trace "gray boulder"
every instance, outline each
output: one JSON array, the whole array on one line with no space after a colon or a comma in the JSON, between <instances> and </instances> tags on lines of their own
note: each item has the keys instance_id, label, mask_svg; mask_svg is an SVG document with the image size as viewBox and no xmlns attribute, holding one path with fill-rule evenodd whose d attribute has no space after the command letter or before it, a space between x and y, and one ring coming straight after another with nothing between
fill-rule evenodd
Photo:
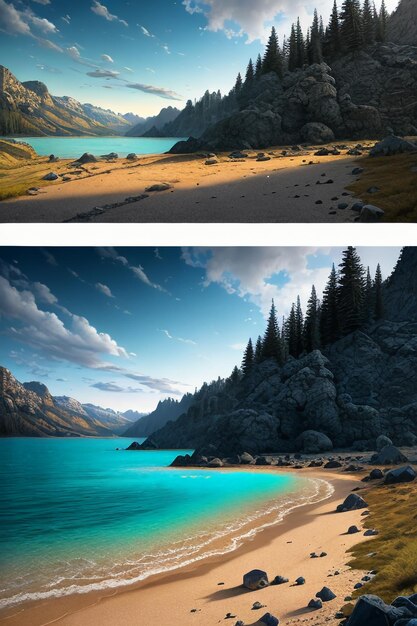
<instances>
[{"instance_id":1,"label":"gray boulder","mask_svg":"<svg viewBox=\"0 0 417 626\"><path fill-rule=\"evenodd\" d=\"M388 626L395 623L397 620L407 616L404 611L404 608L397 608L390 605L386 605L379 597L372 595L364 595L359 598L351 615L346 626Z\"/></svg>"},{"instance_id":2,"label":"gray boulder","mask_svg":"<svg viewBox=\"0 0 417 626\"><path fill-rule=\"evenodd\" d=\"M208 461L207 466L207 467L212 468L218 468L223 467L223 461L220 459L216 457Z\"/></svg>"},{"instance_id":3,"label":"gray boulder","mask_svg":"<svg viewBox=\"0 0 417 626\"><path fill-rule=\"evenodd\" d=\"M254 457L247 452L245 452L239 456L239 462L244 465L253 464L255 461Z\"/></svg>"},{"instance_id":4,"label":"gray boulder","mask_svg":"<svg viewBox=\"0 0 417 626\"><path fill-rule=\"evenodd\" d=\"M343 503L338 505L336 509L338 513L339 512L343 512L367 508L368 506L363 498L357 494L352 493L345 499Z\"/></svg>"},{"instance_id":5,"label":"gray boulder","mask_svg":"<svg viewBox=\"0 0 417 626\"><path fill-rule=\"evenodd\" d=\"M408 461L407 457L397 448L391 444L392 445L387 445L381 449L379 453L375 455L371 458L371 462L378 465L397 465Z\"/></svg>"},{"instance_id":6,"label":"gray boulder","mask_svg":"<svg viewBox=\"0 0 417 626\"><path fill-rule=\"evenodd\" d=\"M300 135L303 141L310 144L325 144L334 141L335 137L334 133L329 127L324 124L320 122L309 122L303 126L300 130Z\"/></svg>"},{"instance_id":7,"label":"gray boulder","mask_svg":"<svg viewBox=\"0 0 417 626\"><path fill-rule=\"evenodd\" d=\"M261 623L265 625L266 626L278 626L279 624L279 619L269 613L267 613L261 617L259 621Z\"/></svg>"},{"instance_id":8,"label":"gray boulder","mask_svg":"<svg viewBox=\"0 0 417 626\"><path fill-rule=\"evenodd\" d=\"M384 484L388 485L414 481L417 476L416 471L411 466L408 466L390 470L385 476Z\"/></svg>"},{"instance_id":9,"label":"gray boulder","mask_svg":"<svg viewBox=\"0 0 417 626\"><path fill-rule=\"evenodd\" d=\"M314 454L327 451L331 451L333 448L333 444L329 437L323 433L313 430L307 430L302 433L296 440L296 447L306 453L310 453Z\"/></svg>"},{"instance_id":10,"label":"gray boulder","mask_svg":"<svg viewBox=\"0 0 417 626\"><path fill-rule=\"evenodd\" d=\"M387 156L410 152L417 152L417 145L400 137L394 136L395 135L387 137L373 147L370 152L370 157Z\"/></svg>"},{"instance_id":11,"label":"gray boulder","mask_svg":"<svg viewBox=\"0 0 417 626\"><path fill-rule=\"evenodd\" d=\"M328 587L324 586L320 591L316 593L316 597L323 601L323 602L327 602L332 600L336 598L336 594L329 589Z\"/></svg>"},{"instance_id":12,"label":"gray boulder","mask_svg":"<svg viewBox=\"0 0 417 626\"><path fill-rule=\"evenodd\" d=\"M377 437L376 442L376 449L379 453L385 446L389 445L393 445L393 444L392 440L388 437L384 435L381 435Z\"/></svg>"},{"instance_id":13,"label":"gray boulder","mask_svg":"<svg viewBox=\"0 0 417 626\"><path fill-rule=\"evenodd\" d=\"M311 599L308 604L308 608L311 608L317 610L317 609L321 609L323 605L322 602L322 600L318 598L314 598L316 599Z\"/></svg>"},{"instance_id":14,"label":"gray boulder","mask_svg":"<svg viewBox=\"0 0 417 626\"><path fill-rule=\"evenodd\" d=\"M369 477L370 480L378 480L383 478L384 477L383 473L380 469L376 468L375 468L370 472Z\"/></svg>"},{"instance_id":15,"label":"gray boulder","mask_svg":"<svg viewBox=\"0 0 417 626\"><path fill-rule=\"evenodd\" d=\"M358 221L364 223L372 223L381 221L385 213L383 209L371 204L367 204L363 206L359 215Z\"/></svg>"},{"instance_id":16,"label":"gray boulder","mask_svg":"<svg viewBox=\"0 0 417 626\"><path fill-rule=\"evenodd\" d=\"M51 172L47 174L41 179L48 181L54 181L58 179L59 177L59 175L54 172Z\"/></svg>"},{"instance_id":17,"label":"gray boulder","mask_svg":"<svg viewBox=\"0 0 417 626\"><path fill-rule=\"evenodd\" d=\"M84 153L79 159L74 162L81 164L94 163L98 162L98 159L93 155L89 153Z\"/></svg>"},{"instance_id":18,"label":"gray boulder","mask_svg":"<svg viewBox=\"0 0 417 626\"><path fill-rule=\"evenodd\" d=\"M267 574L264 570L254 569L247 573L243 577L243 584L246 588L254 591L269 586L269 582Z\"/></svg>"}]
</instances>

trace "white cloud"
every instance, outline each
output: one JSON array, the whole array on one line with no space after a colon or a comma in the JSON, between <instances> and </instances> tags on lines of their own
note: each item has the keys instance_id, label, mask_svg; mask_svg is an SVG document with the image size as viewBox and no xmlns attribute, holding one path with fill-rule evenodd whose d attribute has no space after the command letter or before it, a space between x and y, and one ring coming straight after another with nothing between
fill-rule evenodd
<instances>
[{"instance_id":1,"label":"white cloud","mask_svg":"<svg viewBox=\"0 0 417 626\"><path fill-rule=\"evenodd\" d=\"M122 24L127 27L128 23L124 20L119 18L118 16L110 13L107 7L96 0L93 0L93 4L91 7L91 11L109 21L116 21Z\"/></svg>"},{"instance_id":2,"label":"white cloud","mask_svg":"<svg viewBox=\"0 0 417 626\"><path fill-rule=\"evenodd\" d=\"M51 22L45 18L40 18L32 14L29 19L32 24L38 29L42 31L43 33L48 34L55 34L59 32L56 26Z\"/></svg>"},{"instance_id":3,"label":"white cloud","mask_svg":"<svg viewBox=\"0 0 417 626\"><path fill-rule=\"evenodd\" d=\"M70 326L66 327L63 321L54 313L39 309L33 293L27 289L19 290L15 287L5 278L0 276L0 314L8 319L18 322L17 326L10 326L9 334L18 340L42 352L52 359L74 363L81 366L97 369L110 369L114 366L101 360L100 355L104 355L128 358L126 350L118 344L109 334L98 332L85 317L72 314L68 312L70 316ZM38 283L37 291L51 301L54 297L45 285Z\"/></svg>"},{"instance_id":4,"label":"white cloud","mask_svg":"<svg viewBox=\"0 0 417 626\"><path fill-rule=\"evenodd\" d=\"M114 61L111 56L110 56L107 54L102 54L101 57L102 60L109 63L114 63Z\"/></svg>"},{"instance_id":5,"label":"white cloud","mask_svg":"<svg viewBox=\"0 0 417 626\"><path fill-rule=\"evenodd\" d=\"M142 282L152 288L165 293L170 293L160 285L151 281L145 272L143 266L133 266L129 264L128 260L124 257L118 254L114 248L99 248L98 251L99 255L103 258L108 258L126 267Z\"/></svg>"},{"instance_id":6,"label":"white cloud","mask_svg":"<svg viewBox=\"0 0 417 626\"><path fill-rule=\"evenodd\" d=\"M0 0L0 29L12 35L21 35L32 36L31 30L28 21L23 12L16 9L13 4L7 4L4 0Z\"/></svg>"},{"instance_id":7,"label":"white cloud","mask_svg":"<svg viewBox=\"0 0 417 626\"><path fill-rule=\"evenodd\" d=\"M116 71L108 70L97 69L95 70L87 73L86 75L91 77L98 78L110 78L117 79L120 73Z\"/></svg>"},{"instance_id":8,"label":"white cloud","mask_svg":"<svg viewBox=\"0 0 417 626\"><path fill-rule=\"evenodd\" d=\"M330 15L333 3L329 0L209 0L182 0L186 10L189 14L204 13L207 19L207 29L213 31L223 31L229 38L246 34L248 43L258 39L265 41L270 31L271 25L275 22L281 37L285 34L289 35L290 25L299 17L304 30L311 25L314 7L326 22ZM394 10L398 4L398 0L388 0L387 5L388 10ZM339 7L342 2L338 2Z\"/></svg>"},{"instance_id":9,"label":"white cloud","mask_svg":"<svg viewBox=\"0 0 417 626\"><path fill-rule=\"evenodd\" d=\"M95 284L95 288L104 295L110 298L114 298L114 296L111 291L109 287L102 283L98 282Z\"/></svg>"},{"instance_id":10,"label":"white cloud","mask_svg":"<svg viewBox=\"0 0 417 626\"><path fill-rule=\"evenodd\" d=\"M155 38L155 34L154 36L148 29L141 25L140 24L140 28L144 36L151 38Z\"/></svg>"},{"instance_id":11,"label":"white cloud","mask_svg":"<svg viewBox=\"0 0 417 626\"><path fill-rule=\"evenodd\" d=\"M47 5L51 4L50 0L32 0L35 2L42 5Z\"/></svg>"},{"instance_id":12,"label":"white cloud","mask_svg":"<svg viewBox=\"0 0 417 626\"><path fill-rule=\"evenodd\" d=\"M61 17L62 21L63 21L69 25L70 25L71 21L71 17L67 14L67 15Z\"/></svg>"},{"instance_id":13,"label":"white cloud","mask_svg":"<svg viewBox=\"0 0 417 626\"><path fill-rule=\"evenodd\" d=\"M166 99L179 101L183 99L180 95L172 91L162 87L157 87L140 83L128 83L126 87L137 90Z\"/></svg>"}]
</instances>

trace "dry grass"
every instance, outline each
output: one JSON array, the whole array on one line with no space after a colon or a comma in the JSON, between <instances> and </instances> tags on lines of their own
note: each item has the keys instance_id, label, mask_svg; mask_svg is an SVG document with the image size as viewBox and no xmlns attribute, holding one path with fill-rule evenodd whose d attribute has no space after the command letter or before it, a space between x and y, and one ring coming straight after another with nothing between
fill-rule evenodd
<instances>
[{"instance_id":1,"label":"dry grass","mask_svg":"<svg viewBox=\"0 0 417 626\"><path fill-rule=\"evenodd\" d=\"M364 202L377 205L385 211L384 221L393 222L417 222L417 154L402 154L389 157L368 158L360 160L359 165L365 169L359 180L351 185L349 189L357 197L361 198ZM367 189L375 186L381 190L373 194L367 193Z\"/></svg>"},{"instance_id":2,"label":"dry grass","mask_svg":"<svg viewBox=\"0 0 417 626\"><path fill-rule=\"evenodd\" d=\"M399 595L409 595L417 592L417 482L388 487L379 486L369 490L365 497L368 503L371 514L366 518L365 527L370 528L375 528L379 529L379 535L374 539L354 547L352 551L354 557L350 564L353 568L364 570L376 570L377 574L372 581L366 584L366 593L371 593L379 596L389 603ZM365 590L361 589L355 592L355 597L361 596ZM375 556L369 557L370 552L376 552Z\"/></svg>"}]
</instances>

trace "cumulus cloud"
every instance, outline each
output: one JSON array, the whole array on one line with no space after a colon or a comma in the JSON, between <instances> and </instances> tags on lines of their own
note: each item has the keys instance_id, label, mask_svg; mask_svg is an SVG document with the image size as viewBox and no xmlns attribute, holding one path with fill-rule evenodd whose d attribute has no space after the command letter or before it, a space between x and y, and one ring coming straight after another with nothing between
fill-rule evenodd
<instances>
[{"instance_id":1,"label":"cumulus cloud","mask_svg":"<svg viewBox=\"0 0 417 626\"><path fill-rule=\"evenodd\" d=\"M333 3L328 0L212 0L183 0L183 4L187 12L191 14L199 13L204 14L207 20L207 29L213 31L223 31L229 38L239 36L246 35L248 44L257 39L264 41L270 32L271 24L275 21L281 36L289 33L290 24L299 17L304 29L311 25L314 7L323 15L324 21L329 18ZM388 9L393 10L397 4L397 0L388 0Z\"/></svg>"},{"instance_id":2,"label":"cumulus cloud","mask_svg":"<svg viewBox=\"0 0 417 626\"><path fill-rule=\"evenodd\" d=\"M190 339L174 336L166 329L160 329L160 333L161 331L168 339L177 341L181 343L193 345L197 345L196 342Z\"/></svg>"},{"instance_id":3,"label":"cumulus cloud","mask_svg":"<svg viewBox=\"0 0 417 626\"><path fill-rule=\"evenodd\" d=\"M138 83L128 83L126 87L144 92L149 94L158 96L162 98L170 100L181 101L183 98L177 93L162 87L155 87L155 86Z\"/></svg>"},{"instance_id":4,"label":"cumulus cloud","mask_svg":"<svg viewBox=\"0 0 417 626\"><path fill-rule=\"evenodd\" d=\"M57 51L62 52L62 49L48 40L44 39L36 33L39 32L45 35L53 35L59 32L56 26L48 19L39 17L28 7L21 10L15 7L14 3L8 3L4 0L0 0L0 30L12 35L20 35L32 37L45 47L56 47ZM35 32L31 31L34 27Z\"/></svg>"},{"instance_id":5,"label":"cumulus cloud","mask_svg":"<svg viewBox=\"0 0 417 626\"><path fill-rule=\"evenodd\" d=\"M52 359L74 363L78 365L96 369L110 369L112 364L101 361L101 355L129 358L127 351L116 342L109 334L98 332L85 317L72 314L68 312L70 319L69 327L54 313L42 310L37 305L34 293L28 289L18 290L7 278L0 276L0 314L11 321L17 322L16 326L10 326L9 334L18 340L42 352ZM37 290L49 303L53 303L54 297L46 286L37 283Z\"/></svg>"},{"instance_id":6,"label":"cumulus cloud","mask_svg":"<svg viewBox=\"0 0 417 626\"><path fill-rule=\"evenodd\" d=\"M91 7L91 11L109 21L116 21L127 27L128 23L124 20L119 18L117 15L111 14L106 6L102 4L97 0L93 0L93 4Z\"/></svg>"},{"instance_id":7,"label":"cumulus cloud","mask_svg":"<svg viewBox=\"0 0 417 626\"><path fill-rule=\"evenodd\" d=\"M137 278L142 282L152 288L162 292L168 293L166 289L165 289L160 285L151 281L145 272L144 268L141 266L134 266L130 264L126 257L120 256L114 248L98 248L98 254L103 258L110 259L128 268L134 275Z\"/></svg>"},{"instance_id":8,"label":"cumulus cloud","mask_svg":"<svg viewBox=\"0 0 417 626\"><path fill-rule=\"evenodd\" d=\"M114 61L111 56L110 56L107 54L102 54L101 57L102 60L109 63L114 63Z\"/></svg>"},{"instance_id":9,"label":"cumulus cloud","mask_svg":"<svg viewBox=\"0 0 417 626\"><path fill-rule=\"evenodd\" d=\"M95 285L95 288L104 295L110 298L114 298L114 296L108 286L99 282L98 281Z\"/></svg>"},{"instance_id":10,"label":"cumulus cloud","mask_svg":"<svg viewBox=\"0 0 417 626\"><path fill-rule=\"evenodd\" d=\"M221 285L227 292L252 301L267 315L273 298L276 302L280 314L287 315L292 304L299 294L304 306L310 294L311 285L315 284L319 295L326 283L330 269L328 266L312 269L308 268L308 256L316 253L318 249L313 247L296 247L290 248L263 247L231 248L200 248L184 249L183 258L187 264L205 269L204 286L214 283ZM274 284L273 277L286 274L288 279L282 286ZM327 250L321 249L321 253L325 254Z\"/></svg>"}]
</instances>

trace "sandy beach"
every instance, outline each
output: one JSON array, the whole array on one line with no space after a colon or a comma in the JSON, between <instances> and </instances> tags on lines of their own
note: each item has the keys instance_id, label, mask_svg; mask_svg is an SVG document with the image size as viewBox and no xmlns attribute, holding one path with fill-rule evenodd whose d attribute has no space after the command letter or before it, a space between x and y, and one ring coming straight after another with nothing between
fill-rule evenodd
<instances>
[{"instance_id":1,"label":"sandy beach","mask_svg":"<svg viewBox=\"0 0 417 626\"><path fill-rule=\"evenodd\" d=\"M291 156L281 156L282 148L267 150L271 157L269 161L257 161L256 153L249 153L249 158L232 160L225 154L219 155L218 164L205 165L206 159L200 155L158 155L142 157L134 163L121 159L116 161L87 164L80 168L70 167L70 161L48 164L46 158L17 171L16 176L30 176L32 188L35 173L37 179L35 195L26 195L0 202L0 222L204 222L352 222L358 214L349 209L356 199L344 190L357 179L351 172L356 167L358 158L345 155L314 156L315 147ZM70 179L46 184L40 177L51 170ZM149 186L167 183L170 187L163 191L145 191ZM348 205L343 209L338 207L341 203ZM2 180L2 189L8 181Z\"/></svg>"},{"instance_id":2,"label":"sandy beach","mask_svg":"<svg viewBox=\"0 0 417 626\"><path fill-rule=\"evenodd\" d=\"M331 483L334 491L330 498L317 504L300 507L287 515L282 522L264 530L233 552L163 575L159 575L133 586L105 592L77 595L25 605L8 613L0 621L11 626L37 626L55 623L64 626L124 626L162 624L169 626L209 626L223 622L228 613L236 617L226 622L234 624L239 618L248 626L255 625L266 610L279 617L282 624L297 624L306 620L313 626L334 622L334 614L344 603L344 598L352 593L354 584L361 579L362 572L350 570L346 563L350 557L347 551L364 538L362 534L346 535L349 525L355 524L361 527L361 511L335 513L336 506L360 483L352 475L313 470L303 470L302 474L323 479ZM245 572L255 568L265 569L272 580L276 575L287 576L289 583L252 592L242 588L242 577ZM321 610L316 612L306 608L309 601L326 584L338 597L334 600L324 604ZM303 586L294 586L294 580L301 575L307 580ZM327 553L323 558L311 559L310 552ZM266 607L259 610L252 609L253 603L258 601Z\"/></svg>"}]
</instances>

